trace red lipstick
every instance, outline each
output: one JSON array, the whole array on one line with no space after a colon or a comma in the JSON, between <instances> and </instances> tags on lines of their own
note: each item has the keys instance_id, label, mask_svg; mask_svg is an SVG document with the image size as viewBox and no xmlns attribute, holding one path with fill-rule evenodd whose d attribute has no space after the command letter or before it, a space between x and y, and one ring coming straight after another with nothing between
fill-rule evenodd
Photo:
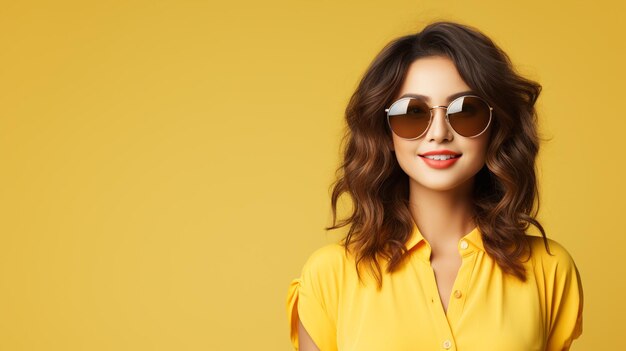
<instances>
[{"instance_id":1,"label":"red lipstick","mask_svg":"<svg viewBox=\"0 0 626 351\"><path fill-rule=\"evenodd\" d=\"M424 162L432 168L439 169L444 169L449 167L453 165L462 155L462 154L454 152L450 150L444 150L440 150L430 151L419 155ZM447 159L443 159L439 160L425 157L426 156L434 156L437 155L452 155L452 157Z\"/></svg>"}]
</instances>

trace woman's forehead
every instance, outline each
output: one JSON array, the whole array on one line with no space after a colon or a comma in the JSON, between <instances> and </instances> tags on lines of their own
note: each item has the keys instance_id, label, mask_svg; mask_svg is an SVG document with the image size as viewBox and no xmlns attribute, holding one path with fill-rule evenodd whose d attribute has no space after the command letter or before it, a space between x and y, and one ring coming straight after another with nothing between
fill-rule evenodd
<instances>
[{"instance_id":1,"label":"woman's forehead","mask_svg":"<svg viewBox=\"0 0 626 351\"><path fill-rule=\"evenodd\" d=\"M444 56L429 56L417 60L411 63L406 75L401 89L398 95L413 94L424 96L425 100L435 103L447 103L449 97L455 94L462 92L471 91L471 89L465 82L460 75L453 61Z\"/></svg>"}]
</instances>

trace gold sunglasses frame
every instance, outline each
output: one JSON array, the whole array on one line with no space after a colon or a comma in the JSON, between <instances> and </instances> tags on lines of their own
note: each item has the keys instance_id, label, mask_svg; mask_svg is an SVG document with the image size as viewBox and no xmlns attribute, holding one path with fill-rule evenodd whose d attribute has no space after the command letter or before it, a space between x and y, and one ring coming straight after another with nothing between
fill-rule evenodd
<instances>
[{"instance_id":1,"label":"gold sunglasses frame","mask_svg":"<svg viewBox=\"0 0 626 351\"><path fill-rule=\"evenodd\" d=\"M429 107L430 117L428 124L424 131L419 136L412 138L406 138L402 137L395 133L391 127L390 121L390 117L389 112L395 104L404 100L409 100L414 99L421 100L428 107L427 103L421 99L414 97L405 97L395 101L391 104L389 108L385 109L387 124L392 133L403 139L408 140L413 140L418 139L424 135L429 129L434 117L433 109L438 108L442 108L446 109L445 115L446 121L451 130L456 134L462 137L469 138L475 138L479 136L485 132L489 127L491 123L492 119L493 111L493 107L483 98L479 96L475 95L464 95L457 98L450 102L448 106L441 105L437 106ZM479 99L487 105L489 109L489 120L486 127L479 133L473 136L464 136L457 132L451 124L449 120L448 107L454 104L458 100L462 99L468 97L474 97Z\"/></svg>"}]
</instances>

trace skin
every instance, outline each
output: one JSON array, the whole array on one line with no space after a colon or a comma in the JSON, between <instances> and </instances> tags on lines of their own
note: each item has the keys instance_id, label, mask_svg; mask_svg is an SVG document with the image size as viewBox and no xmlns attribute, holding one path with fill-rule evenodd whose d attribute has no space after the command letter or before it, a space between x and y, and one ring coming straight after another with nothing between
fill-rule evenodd
<instances>
[{"instance_id":1,"label":"skin","mask_svg":"<svg viewBox=\"0 0 626 351\"><path fill-rule=\"evenodd\" d=\"M459 240L476 226L471 217L471 194L476 173L484 166L487 148L491 132L491 127L478 137L468 138L457 134L445 121L445 109L436 108L430 127L423 136L415 140L405 140L392 133L392 146L400 166L409 177L410 191L410 210L415 221L424 237L431 246L431 265L434 271L443 307L446 311L452 287L462 260L458 250ZM472 90L461 77L453 62L449 58L442 56L433 56L416 60L411 65L397 98L407 93L419 94L431 98L426 102L431 106L448 106L448 97L453 94ZM418 154L443 149L447 149L463 155L452 166L444 169L435 169L428 166Z\"/></svg>"},{"instance_id":2,"label":"skin","mask_svg":"<svg viewBox=\"0 0 626 351\"><path fill-rule=\"evenodd\" d=\"M304 327L300 320L299 319L298 328L298 334L299 350L302 351L320 351Z\"/></svg>"},{"instance_id":3,"label":"skin","mask_svg":"<svg viewBox=\"0 0 626 351\"><path fill-rule=\"evenodd\" d=\"M460 239L476 226L471 217L471 192L473 188L475 176L485 163L486 152L491 132L491 127L478 137L468 138L456 134L445 120L445 109L436 108L430 127L424 135L414 140L405 140L392 133L391 145L400 166L409 177L410 191L410 211L421 232L431 247L431 266L434 271L444 311L447 311L451 290L462 261L457 247ZM464 82L454 64L449 58L442 56L431 56L416 60L410 66L400 91L396 99L407 93L419 94L430 98L425 101L431 106L447 106L450 102L448 97L456 93L470 91L470 87ZM443 169L435 169L428 166L418 154L444 149L463 154L453 166ZM300 321L298 330L300 351L319 351Z\"/></svg>"}]
</instances>

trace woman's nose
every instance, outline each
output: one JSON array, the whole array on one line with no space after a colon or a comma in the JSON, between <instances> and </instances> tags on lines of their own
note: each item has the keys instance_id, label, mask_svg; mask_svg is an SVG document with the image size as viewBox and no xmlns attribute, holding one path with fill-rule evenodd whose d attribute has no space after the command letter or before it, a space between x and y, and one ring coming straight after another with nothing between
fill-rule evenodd
<instances>
[{"instance_id":1,"label":"woman's nose","mask_svg":"<svg viewBox=\"0 0 626 351\"><path fill-rule=\"evenodd\" d=\"M444 140L452 140L453 134L449 126L446 121L446 107L434 107L432 110L432 119L426 136L428 141L433 140L438 142L442 142Z\"/></svg>"}]
</instances>

